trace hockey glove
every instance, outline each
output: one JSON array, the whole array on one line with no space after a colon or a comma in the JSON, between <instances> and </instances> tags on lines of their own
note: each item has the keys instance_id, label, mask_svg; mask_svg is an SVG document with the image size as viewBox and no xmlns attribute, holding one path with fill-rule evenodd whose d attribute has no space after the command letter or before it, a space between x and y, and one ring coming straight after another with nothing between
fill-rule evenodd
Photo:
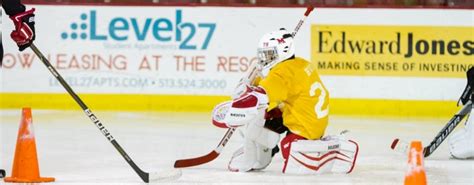
<instances>
[{"instance_id":1,"label":"hockey glove","mask_svg":"<svg viewBox=\"0 0 474 185\"><path fill-rule=\"evenodd\" d=\"M19 51L22 51L29 47L34 40L35 39L34 18L35 15L32 13L36 10L34 8L27 11L11 16L10 17L12 20L15 26L15 31L14 29L11 33L11 37L17 44L19 48Z\"/></svg>"}]
</instances>

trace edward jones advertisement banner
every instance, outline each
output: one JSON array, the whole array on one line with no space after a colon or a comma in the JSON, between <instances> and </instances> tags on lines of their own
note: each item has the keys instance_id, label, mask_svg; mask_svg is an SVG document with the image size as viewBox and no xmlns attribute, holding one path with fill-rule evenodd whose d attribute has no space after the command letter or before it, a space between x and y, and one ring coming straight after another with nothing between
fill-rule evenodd
<instances>
[{"instance_id":1,"label":"edward jones advertisement banner","mask_svg":"<svg viewBox=\"0 0 474 185\"><path fill-rule=\"evenodd\" d=\"M436 26L387 26L365 25L312 25L311 30L311 55L312 61L317 63L318 68L321 74L345 75L397 76L443 77L464 77L467 70L474 65L474 27Z\"/></svg>"}]
</instances>

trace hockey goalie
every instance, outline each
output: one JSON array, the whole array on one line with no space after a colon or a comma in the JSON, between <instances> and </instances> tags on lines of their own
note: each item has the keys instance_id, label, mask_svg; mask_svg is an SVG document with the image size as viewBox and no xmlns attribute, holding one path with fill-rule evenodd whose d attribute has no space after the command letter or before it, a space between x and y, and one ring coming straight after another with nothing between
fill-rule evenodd
<instances>
[{"instance_id":1,"label":"hockey goalie","mask_svg":"<svg viewBox=\"0 0 474 185\"><path fill-rule=\"evenodd\" d=\"M452 134L448 141L450 152L453 157L457 159L474 159L474 117L472 117L474 110L471 108L470 114L465 123L464 128L461 128L456 132ZM468 103L474 101L474 90L473 92L474 84L474 67L471 67L467 72L467 85L459 101L461 104L466 106Z\"/></svg>"},{"instance_id":2,"label":"hockey goalie","mask_svg":"<svg viewBox=\"0 0 474 185\"><path fill-rule=\"evenodd\" d=\"M258 46L258 78L243 79L234 93L233 98L222 122L227 127L238 127L243 136L243 146L234 153L228 165L230 171L246 172L265 169L271 162L272 158L279 150L278 143L280 142L281 153L284 159L283 173L300 174L341 173L350 173L354 168L358 152L358 146L356 142L346 139L344 134L324 136L328 124L329 106L329 93L320 78L314 65L302 58L295 57L295 47L292 33L283 29L265 34L260 40Z\"/></svg>"}]
</instances>

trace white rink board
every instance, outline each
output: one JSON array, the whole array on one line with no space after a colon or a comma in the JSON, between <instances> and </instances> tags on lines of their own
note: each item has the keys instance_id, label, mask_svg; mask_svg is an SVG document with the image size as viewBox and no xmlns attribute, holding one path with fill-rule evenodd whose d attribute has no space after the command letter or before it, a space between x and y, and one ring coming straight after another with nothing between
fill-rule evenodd
<instances>
[{"instance_id":1,"label":"white rink board","mask_svg":"<svg viewBox=\"0 0 474 185\"><path fill-rule=\"evenodd\" d=\"M260 36L267 32L283 27L292 30L304 12L305 8L253 8L231 7L134 7L118 6L114 7L100 6L45 6L35 5L36 15L37 45L78 93L171 94L198 95L226 95L230 93L252 59L255 61L256 45ZM474 27L474 10L413 9L353 9L317 8L300 30L297 36L297 54L310 60L310 24L365 25L465 26ZM373 98L415 100L456 100L465 85L465 79L459 78L381 77L339 76L322 76L323 80L331 93L331 98ZM20 61L31 61L33 53L29 50L24 53L30 54L19 56L16 47L10 39L4 38L5 51L4 64L1 77L2 85L1 92L26 93L63 93L63 89L35 57L30 68L22 66ZM90 60L99 56L109 63L110 67L102 64L98 69L92 69ZM13 25L4 15L2 30L11 30ZM188 65L183 69L183 56L189 64L193 57L197 65ZM195 27L195 35L190 34L191 27ZM77 39L71 39L72 33L77 33ZM82 33L86 34L86 39L80 39ZM71 29L74 22L77 26L76 30ZM143 57L147 57L147 63L143 63ZM186 49L195 45L197 49ZM214 33L209 31L215 25ZM85 29L80 28L85 22ZM184 44L186 38L191 39Z\"/></svg>"}]
</instances>

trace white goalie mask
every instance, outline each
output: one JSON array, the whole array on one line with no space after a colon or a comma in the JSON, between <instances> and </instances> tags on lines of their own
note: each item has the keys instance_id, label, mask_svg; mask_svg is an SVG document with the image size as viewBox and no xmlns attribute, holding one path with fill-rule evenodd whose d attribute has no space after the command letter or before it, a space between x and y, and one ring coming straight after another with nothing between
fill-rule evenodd
<instances>
[{"instance_id":1,"label":"white goalie mask","mask_svg":"<svg viewBox=\"0 0 474 185\"><path fill-rule=\"evenodd\" d=\"M281 62L293 56L295 52L292 33L287 31L283 28L278 31L271 32L263 35L258 44L258 49L257 58L258 56L260 66L262 70L262 74L265 78L271 69L276 65Z\"/></svg>"}]
</instances>

